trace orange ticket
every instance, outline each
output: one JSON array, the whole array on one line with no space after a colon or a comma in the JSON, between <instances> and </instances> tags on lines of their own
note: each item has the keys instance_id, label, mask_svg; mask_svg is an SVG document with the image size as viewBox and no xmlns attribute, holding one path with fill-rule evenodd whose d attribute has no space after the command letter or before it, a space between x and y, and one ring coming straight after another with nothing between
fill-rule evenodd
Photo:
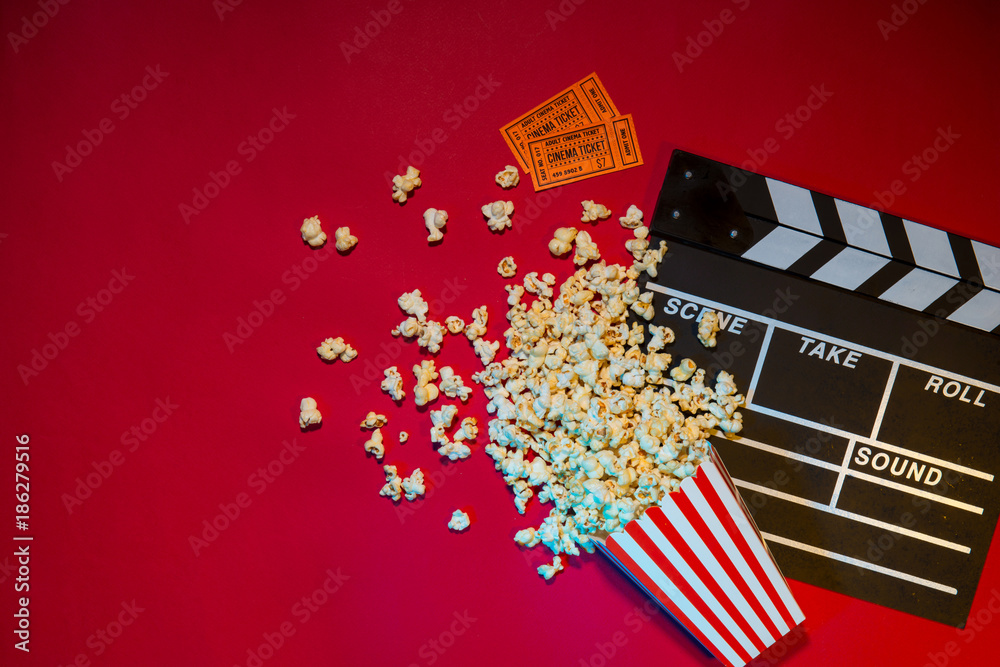
<instances>
[{"instance_id":1,"label":"orange ticket","mask_svg":"<svg viewBox=\"0 0 1000 667\"><path fill-rule=\"evenodd\" d=\"M608 95L596 73L592 74L551 98L514 121L505 126L500 130L506 142L514 153L522 169L527 171L527 146L529 142L546 136L553 133L594 124L619 116L618 111Z\"/></svg>"},{"instance_id":2,"label":"orange ticket","mask_svg":"<svg viewBox=\"0 0 1000 667\"><path fill-rule=\"evenodd\" d=\"M532 180L537 191L582 180L596 175L615 172L643 164L636 138L632 116L628 114L614 119L550 135L528 143L528 155Z\"/></svg>"}]
</instances>

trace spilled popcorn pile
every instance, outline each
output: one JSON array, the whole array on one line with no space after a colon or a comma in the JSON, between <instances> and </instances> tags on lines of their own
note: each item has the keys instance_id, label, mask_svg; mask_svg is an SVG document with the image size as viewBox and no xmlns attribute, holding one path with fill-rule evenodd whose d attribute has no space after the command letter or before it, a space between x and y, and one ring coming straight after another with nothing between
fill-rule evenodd
<instances>
[{"instance_id":1,"label":"spilled popcorn pile","mask_svg":"<svg viewBox=\"0 0 1000 667\"><path fill-rule=\"evenodd\" d=\"M471 376L489 398L489 443L485 449L512 490L516 507L522 515L533 495L553 508L540 526L519 531L514 541L529 548L541 543L553 551L553 562L537 569L547 580L563 569L562 556L594 551L594 541L620 529L674 490L710 456L709 436L716 431L734 435L742 429L741 396L731 375L723 370L712 380L690 359L675 361L664 349L675 337L671 328L627 321L630 310L647 323L654 315L653 292L643 292L637 281L643 272L654 278L667 249L664 242L651 249L642 211L632 204L619 222L634 235L624 245L635 260L630 267L605 262L590 234L572 227L558 228L547 246L554 257L573 252L572 261L581 267L557 288L553 274L526 273L520 284L506 284L509 328L503 333L508 354L502 361L494 361L501 342L484 340L489 316L485 305L473 311L470 323L453 314L440 323L427 318L429 308L419 289L400 295L397 306L409 316L390 332L414 341L433 355L439 353L448 334L467 337L485 368ZM441 396L466 402L472 390L450 366L437 367L427 358L412 367L414 403L419 406L435 402ZM450 438L446 432L458 417L456 404L430 411L430 437L440 455L454 461L467 458L480 429L474 417L463 418ZM423 472L418 468L402 479L395 466L384 465L385 484L379 493L395 501L414 500L425 492ZM387 417L370 411L361 426L373 432L364 449L381 462L384 452L382 429ZM498 233L509 227L513 203L498 201L481 207L490 229ZM418 171L411 167L393 180L393 199L401 204L421 183ZM358 353L339 338L325 340L317 351L323 359L350 361ZM406 396L401 372L394 366L385 369L381 389L398 402ZM698 338L705 347L716 346L717 314L708 310L699 321ZM423 216L432 241L439 241L448 214L430 208ZM584 222L608 219L612 211L588 199L582 203ZM301 404L301 426L320 422L315 402L307 398ZM517 169L510 166L496 176L497 184L505 188L517 186ZM317 218L303 223L303 238L312 244L322 235ZM496 268L501 277L514 278L518 269L513 256L506 256ZM448 526L457 532L469 527L469 517L457 509ZM338 242L347 238L338 230Z\"/></svg>"}]
</instances>

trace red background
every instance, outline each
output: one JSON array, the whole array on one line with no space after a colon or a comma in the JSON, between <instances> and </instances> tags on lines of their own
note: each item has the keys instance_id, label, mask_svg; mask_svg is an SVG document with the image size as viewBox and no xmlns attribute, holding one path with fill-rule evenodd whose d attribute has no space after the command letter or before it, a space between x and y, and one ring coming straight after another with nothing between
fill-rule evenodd
<instances>
[{"instance_id":1,"label":"red background","mask_svg":"<svg viewBox=\"0 0 1000 667\"><path fill-rule=\"evenodd\" d=\"M13 650L14 573L0 568L0 663L67 666L81 654L95 665L246 665L266 634L294 627L267 665L674 664L715 664L662 613L647 623L632 611L645 600L600 554L578 558L550 584L533 573L545 556L521 550L510 538L548 512L535 504L523 518L483 448L487 415L480 387L458 416L477 415L483 430L471 459L444 467L429 443L427 412L414 410L409 366L423 357L413 343L395 350L389 330L404 317L394 302L399 293L419 287L445 317L489 304L491 340L502 338L505 293L495 264L510 253L522 269L568 274L573 267L545 250L553 229L578 220L580 199L597 199L619 215L633 202L650 214L673 145L734 164L758 156L753 166L769 175L869 205L898 178L906 187L891 207L897 214L997 245L996 209L998 11L992 2L910 2L907 21L884 37L878 22L891 20L893 3L706 2L702 3L439 3L403 1L398 14L386 14L387 3L244 2L221 16L210 1L156 4L69 2L15 50L9 35L41 9L35 1L2 4L3 215L0 225L0 277L4 329L0 447L2 539L12 546L14 436L31 437L31 656ZM792 581L791 586L808 619L782 664L982 665L996 660L1000 620L986 605L1000 591L1000 552L996 537L972 610L988 623L966 641L955 629ZM599 73L620 111L634 115L645 166L535 195L527 181L503 195L492 176L513 160L497 128L593 71ZM399 507L379 496L382 469L364 454L358 422L370 408L389 414L386 461L442 475L424 503ZM352 253L313 265L297 231L303 217L317 214L331 231L346 223L361 240ZM384 174L421 147L422 188L403 208L392 202ZM368 361L384 369L383 343L405 375L409 398L398 408L364 374ZM179 209L232 159L240 171L187 225ZM106 117L115 128L61 181L52 167ZM231 353L223 337L276 289L284 300ZM16 369L72 322L81 328L41 371L24 382ZM251 504L196 555L189 541L243 492ZM478 207L502 196L515 202L518 230L490 234ZM914 182L904 163L932 145L940 127L961 136ZM70 513L63 498L118 449L119 466ZM295 116L251 162L238 146L268 124L275 108ZM341 335L361 350L358 360L326 366L313 350L322 338ZM775 125L806 102L814 85L833 95L788 138ZM142 82L147 65L168 73L123 120L113 102ZM158 398L179 407L131 452L121 434L151 418ZM437 358L468 377L480 366L466 340L452 337ZM322 586L329 570L349 577L305 622L294 606ZM593 232L606 257L623 262L625 232L612 219ZM431 205L451 213L443 244L429 248L420 213ZM320 430L302 434L296 424L298 400L314 395L326 417ZM278 457L286 439L305 449L264 486L251 475ZM96 637L132 601L144 611L110 645ZM83 308L123 269L135 278L98 313ZM341 46L374 18L392 19L348 59ZM447 531L448 516L457 507L469 508L474 524L462 535ZM672 56L702 34L703 51L679 69ZM727 7L734 18L716 36L706 31ZM780 149L761 161L759 151L771 137ZM473 100L481 76L497 87ZM307 281L288 279L306 261ZM395 440L401 427L413 435L405 446ZM469 627L451 624L466 611ZM448 111L467 103L465 118Z\"/></svg>"}]
</instances>

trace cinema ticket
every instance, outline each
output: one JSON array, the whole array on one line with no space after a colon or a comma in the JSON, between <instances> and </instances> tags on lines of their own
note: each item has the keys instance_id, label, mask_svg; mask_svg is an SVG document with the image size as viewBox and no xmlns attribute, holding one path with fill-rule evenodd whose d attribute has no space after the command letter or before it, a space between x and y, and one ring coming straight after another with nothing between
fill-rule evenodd
<instances>
[{"instance_id":1,"label":"cinema ticket","mask_svg":"<svg viewBox=\"0 0 1000 667\"><path fill-rule=\"evenodd\" d=\"M566 89L502 128L501 133L517 159L522 169L527 171L527 149L528 143L553 133L594 124L620 116L618 112L595 72L587 77Z\"/></svg>"},{"instance_id":2,"label":"cinema ticket","mask_svg":"<svg viewBox=\"0 0 1000 667\"><path fill-rule=\"evenodd\" d=\"M626 115L604 122L587 125L528 142L529 171L536 190L541 190L578 181L595 175L623 170L643 163L636 139L632 115Z\"/></svg>"}]
</instances>

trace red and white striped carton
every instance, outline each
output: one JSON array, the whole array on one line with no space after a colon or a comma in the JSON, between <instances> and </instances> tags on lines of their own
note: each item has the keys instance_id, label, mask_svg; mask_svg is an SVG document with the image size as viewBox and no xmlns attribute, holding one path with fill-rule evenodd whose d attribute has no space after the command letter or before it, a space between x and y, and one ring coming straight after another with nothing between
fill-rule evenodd
<instances>
[{"instance_id":1,"label":"red and white striped carton","mask_svg":"<svg viewBox=\"0 0 1000 667\"><path fill-rule=\"evenodd\" d=\"M598 547L724 664L735 667L747 664L805 619L736 490L729 475L713 447L710 460L701 464L695 475L682 481L679 490L669 494L658 506L647 509L643 517L629 522L623 531L610 534L603 542L598 540Z\"/></svg>"}]
</instances>

